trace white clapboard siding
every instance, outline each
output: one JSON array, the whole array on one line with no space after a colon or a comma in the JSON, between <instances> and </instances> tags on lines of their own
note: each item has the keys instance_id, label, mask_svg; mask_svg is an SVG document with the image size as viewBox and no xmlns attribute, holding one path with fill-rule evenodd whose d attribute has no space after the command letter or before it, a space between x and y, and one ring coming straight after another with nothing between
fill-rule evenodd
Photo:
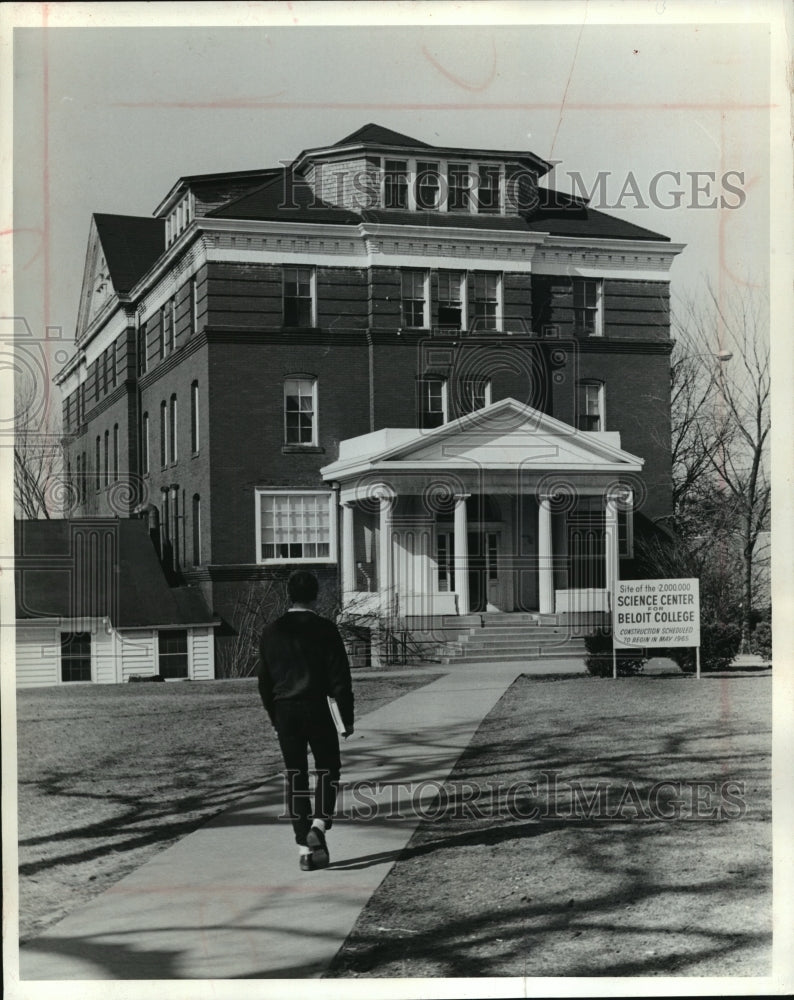
<instances>
[{"instance_id":1,"label":"white clapboard siding","mask_svg":"<svg viewBox=\"0 0 794 1000\"><path fill-rule=\"evenodd\" d=\"M16 686L21 687L33 687L59 684L60 678L61 642L59 629L55 627L30 626L18 622L16 632Z\"/></svg>"},{"instance_id":2,"label":"white clapboard siding","mask_svg":"<svg viewBox=\"0 0 794 1000\"><path fill-rule=\"evenodd\" d=\"M190 650L189 656L190 676L193 680L214 680L214 646L212 629L190 629L188 635Z\"/></svg>"},{"instance_id":3,"label":"white clapboard siding","mask_svg":"<svg viewBox=\"0 0 794 1000\"><path fill-rule=\"evenodd\" d=\"M119 633L119 643L121 651L121 680L126 683L131 675L152 675L156 673L156 667L155 632L151 630L137 630L126 633Z\"/></svg>"}]
</instances>

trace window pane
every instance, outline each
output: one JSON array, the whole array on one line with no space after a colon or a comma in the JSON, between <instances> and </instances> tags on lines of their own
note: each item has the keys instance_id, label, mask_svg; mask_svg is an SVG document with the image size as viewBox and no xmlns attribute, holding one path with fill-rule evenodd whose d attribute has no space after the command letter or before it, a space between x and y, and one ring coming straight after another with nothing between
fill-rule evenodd
<instances>
[{"instance_id":1,"label":"window pane","mask_svg":"<svg viewBox=\"0 0 794 1000\"><path fill-rule=\"evenodd\" d=\"M170 630L158 632L159 668L160 675L167 678L188 678L188 663L187 630Z\"/></svg>"},{"instance_id":2,"label":"window pane","mask_svg":"<svg viewBox=\"0 0 794 1000\"><path fill-rule=\"evenodd\" d=\"M432 209L438 207L440 184L439 180L438 163L418 162L416 180L416 199L417 207L421 209Z\"/></svg>"},{"instance_id":3,"label":"window pane","mask_svg":"<svg viewBox=\"0 0 794 1000\"><path fill-rule=\"evenodd\" d=\"M313 322L312 289L312 268L300 268L284 267L283 272L283 291L284 299L283 304L284 324L288 326L311 326Z\"/></svg>"},{"instance_id":4,"label":"window pane","mask_svg":"<svg viewBox=\"0 0 794 1000\"><path fill-rule=\"evenodd\" d=\"M91 638L90 633L61 633L61 678L63 682L82 681L91 681Z\"/></svg>"},{"instance_id":5,"label":"window pane","mask_svg":"<svg viewBox=\"0 0 794 1000\"><path fill-rule=\"evenodd\" d=\"M478 209L481 212L493 213L499 211L500 205L500 168L496 166L481 166L479 170Z\"/></svg>"},{"instance_id":6,"label":"window pane","mask_svg":"<svg viewBox=\"0 0 794 1000\"><path fill-rule=\"evenodd\" d=\"M425 299L426 273L421 271L402 271L402 300L403 326L420 328L425 326Z\"/></svg>"},{"instance_id":7,"label":"window pane","mask_svg":"<svg viewBox=\"0 0 794 1000\"><path fill-rule=\"evenodd\" d=\"M384 165L384 207L404 209L408 208L408 180L407 163L403 161L386 159Z\"/></svg>"},{"instance_id":8,"label":"window pane","mask_svg":"<svg viewBox=\"0 0 794 1000\"><path fill-rule=\"evenodd\" d=\"M448 170L448 209L469 211L471 200L470 195L471 177L468 164L450 164Z\"/></svg>"},{"instance_id":9,"label":"window pane","mask_svg":"<svg viewBox=\"0 0 794 1000\"><path fill-rule=\"evenodd\" d=\"M267 559L303 560L328 557L330 553L330 521L327 494L278 494L261 496L262 558Z\"/></svg>"}]
</instances>

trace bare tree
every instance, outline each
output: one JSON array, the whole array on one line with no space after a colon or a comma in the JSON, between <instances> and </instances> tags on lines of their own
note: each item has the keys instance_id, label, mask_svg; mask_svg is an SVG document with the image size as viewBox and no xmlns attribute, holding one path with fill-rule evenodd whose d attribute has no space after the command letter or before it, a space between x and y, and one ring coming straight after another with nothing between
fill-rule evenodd
<instances>
[{"instance_id":1,"label":"bare tree","mask_svg":"<svg viewBox=\"0 0 794 1000\"><path fill-rule=\"evenodd\" d=\"M751 286L719 296L709 287L702 299L685 302L672 362L672 410L674 506L676 529L694 545L714 546L730 562L732 550L738 554L736 571L742 575L742 637L745 641L751 627L758 569L756 562L760 535L770 527L771 486L768 463L768 440L770 429L770 365L767 304L757 290Z\"/></svg>"},{"instance_id":2,"label":"bare tree","mask_svg":"<svg viewBox=\"0 0 794 1000\"><path fill-rule=\"evenodd\" d=\"M47 414L43 401L38 397L33 383L18 378L15 382L14 399L15 410L14 461L14 489L15 515L21 518L34 519L49 518L60 513L58 509L65 494L62 481L63 457L57 418Z\"/></svg>"}]
</instances>

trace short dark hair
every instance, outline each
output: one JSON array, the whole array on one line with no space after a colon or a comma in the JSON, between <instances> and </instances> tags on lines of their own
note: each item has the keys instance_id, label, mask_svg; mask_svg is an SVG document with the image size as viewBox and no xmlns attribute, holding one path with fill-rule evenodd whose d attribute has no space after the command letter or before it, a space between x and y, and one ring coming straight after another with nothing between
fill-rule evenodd
<instances>
[{"instance_id":1,"label":"short dark hair","mask_svg":"<svg viewBox=\"0 0 794 1000\"><path fill-rule=\"evenodd\" d=\"M317 597L319 588L318 579L313 573L303 570L299 570L293 572L288 579L287 584L287 589L290 600L294 603L308 603L314 601Z\"/></svg>"}]
</instances>

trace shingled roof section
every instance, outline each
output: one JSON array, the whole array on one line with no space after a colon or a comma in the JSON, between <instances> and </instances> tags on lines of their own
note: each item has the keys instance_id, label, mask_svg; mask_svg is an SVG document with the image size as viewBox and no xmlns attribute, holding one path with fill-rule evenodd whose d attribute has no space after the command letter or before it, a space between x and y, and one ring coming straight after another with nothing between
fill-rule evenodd
<instances>
[{"instance_id":1,"label":"shingled roof section","mask_svg":"<svg viewBox=\"0 0 794 1000\"><path fill-rule=\"evenodd\" d=\"M208 217L269 220L280 219L300 222L333 223L343 225L355 225L361 221L360 216L346 209L336 208L315 197L313 192L305 182L294 176L289 184L290 174L280 172L278 176L269 180L254 191L207 213Z\"/></svg>"},{"instance_id":2,"label":"shingled roof section","mask_svg":"<svg viewBox=\"0 0 794 1000\"><path fill-rule=\"evenodd\" d=\"M364 209L359 213L329 205L314 196L310 188L300 178L294 178L293 188L285 187L283 176L270 180L255 191L208 213L210 217L271 220L281 219L302 223L327 223L352 226L362 222L403 225L412 227L465 228L475 230L536 232L562 236L670 242L670 238L590 208L582 199L547 188L538 187L539 203L532 211L517 215L475 214L429 211L399 211L391 209Z\"/></svg>"},{"instance_id":3,"label":"shingled roof section","mask_svg":"<svg viewBox=\"0 0 794 1000\"><path fill-rule=\"evenodd\" d=\"M94 220L113 284L117 293L122 294L128 293L152 266L165 250L165 223L164 219L107 214L94 214Z\"/></svg>"},{"instance_id":4,"label":"shingled roof section","mask_svg":"<svg viewBox=\"0 0 794 1000\"><path fill-rule=\"evenodd\" d=\"M398 146L432 148L430 144L405 135L375 123L368 123L333 145L337 147L357 143L367 143Z\"/></svg>"},{"instance_id":5,"label":"shingled roof section","mask_svg":"<svg viewBox=\"0 0 794 1000\"><path fill-rule=\"evenodd\" d=\"M198 590L187 586L169 587L146 524L142 519L106 519L16 521L15 529L16 618L29 620L39 618L109 618L115 628L209 625L216 623Z\"/></svg>"}]
</instances>

